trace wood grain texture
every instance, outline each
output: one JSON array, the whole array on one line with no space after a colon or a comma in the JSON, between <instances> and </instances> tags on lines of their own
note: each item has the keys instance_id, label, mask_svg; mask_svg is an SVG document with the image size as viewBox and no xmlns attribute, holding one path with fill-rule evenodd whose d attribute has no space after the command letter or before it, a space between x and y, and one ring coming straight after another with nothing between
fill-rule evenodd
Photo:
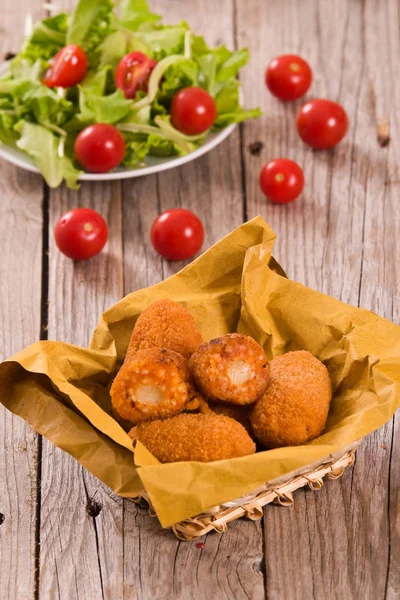
<instances>
[{"instance_id":1,"label":"wood grain texture","mask_svg":"<svg viewBox=\"0 0 400 600\"><path fill-rule=\"evenodd\" d=\"M242 520L232 527L233 536L207 535L204 549L197 548L195 542L178 542L170 532L161 530L158 521L131 503L124 501L124 586L126 598L162 600L166 598L183 599L212 598L216 600L251 598L255 600L264 597L263 574L260 566L262 562L262 538L260 524ZM194 211L203 221L206 233L205 248L213 244L243 221L243 203L239 133L237 130L227 141L207 155L180 168L142 179L123 182L124 282L126 293L155 283L179 270L187 262L170 262L162 260L152 249L149 239L151 224L159 213L170 208L183 207ZM224 0L217 5L210 0L191 0L189 13L182 3L157 0L151 4L157 12L164 15L166 22L174 23L184 19L199 32L204 33L210 45L224 43L233 47L233 6L230 0Z\"/></svg>"},{"instance_id":2,"label":"wood grain texture","mask_svg":"<svg viewBox=\"0 0 400 600\"><path fill-rule=\"evenodd\" d=\"M387 115L392 132L398 131L398 64L394 60L399 42L397 4L389 0L374 2L349 2L337 0L329 4L329 16L320 1L310 0L300 3L289 0L279 3L237 2L238 43L248 45L253 56L252 67L244 71L243 82L250 104L261 102L266 114L261 122L244 124L243 145L248 215L262 214L278 234L275 255L292 278L349 303L371 309L397 323L400 316L392 313L398 297L399 266L393 258L399 253L400 216L393 203L398 187L398 142L394 138L385 149L377 144L377 124ZM295 495L295 509L291 511L269 507L265 508L265 532L267 596L271 598L381 598L398 593L398 559L391 550L399 547L398 492L393 491L394 459L399 447L392 443L394 423L389 423L362 443L353 472L347 472L340 483L330 483L318 494L301 491ZM305 147L295 132L295 114L300 102L293 105L280 103L266 92L260 74L270 58L288 52L298 53L310 60L316 78L308 97L327 97L343 103L348 112L351 126L348 137L333 151L320 153ZM289 156L304 167L307 184L303 197L290 207L273 206L263 198L258 188L257 176L263 162L279 156ZM256 139L264 143L264 150L259 158L249 155L248 145ZM280 540L287 552L276 552L275 540Z\"/></svg>"},{"instance_id":3,"label":"wood grain texture","mask_svg":"<svg viewBox=\"0 0 400 600\"><path fill-rule=\"evenodd\" d=\"M0 355L2 360L37 340L40 334L40 326L42 243L42 186L40 177L28 174L1 161L0 166L0 192L2 212L0 223L1 255L0 266ZM18 598L22 600L33 598L35 587L36 508L38 463L38 436L22 420L0 407L0 597L5 598ZM20 14L29 11L30 2L3 0L0 27L0 52L1 62L7 53L18 50L21 39Z\"/></svg>"},{"instance_id":4,"label":"wood grain texture","mask_svg":"<svg viewBox=\"0 0 400 600\"><path fill-rule=\"evenodd\" d=\"M114 593L118 598L122 591L122 501L116 497L96 479L88 473L73 459L44 440L42 454L42 478L40 558L40 596L70 599L81 598L87 600L104 597L109 599ZM84 184L79 192L71 191L64 187L50 193L49 246L49 310L48 333L49 339L57 339L84 346L88 345L92 333L102 312L122 296L122 263L121 186L117 183ZM56 248L52 233L56 222L63 213L74 207L86 207L93 208L103 215L109 225L110 233L109 242L102 253L89 261L73 262L61 254Z\"/></svg>"}]
</instances>

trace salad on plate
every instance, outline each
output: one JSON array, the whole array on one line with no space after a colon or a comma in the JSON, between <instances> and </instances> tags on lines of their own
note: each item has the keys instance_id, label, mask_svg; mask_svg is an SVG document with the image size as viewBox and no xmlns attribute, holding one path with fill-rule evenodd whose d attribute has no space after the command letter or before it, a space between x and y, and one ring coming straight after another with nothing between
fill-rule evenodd
<instances>
[{"instance_id":1,"label":"salad on plate","mask_svg":"<svg viewBox=\"0 0 400 600\"><path fill-rule=\"evenodd\" d=\"M119 166L131 169L144 166L147 156L167 157L183 156L199 148L210 133L261 114L258 108L246 110L241 106L237 74L248 60L248 49L230 51L224 46L210 48L202 36L195 34L184 21L176 25L162 25L160 16L151 12L145 0L121 0L116 7L111 0L80 0L72 14L58 14L36 24L17 56L10 61L6 72L0 80L0 143L25 152L40 171L50 187L57 187L64 179L69 187L76 188L82 172L105 173Z\"/></svg>"}]
</instances>

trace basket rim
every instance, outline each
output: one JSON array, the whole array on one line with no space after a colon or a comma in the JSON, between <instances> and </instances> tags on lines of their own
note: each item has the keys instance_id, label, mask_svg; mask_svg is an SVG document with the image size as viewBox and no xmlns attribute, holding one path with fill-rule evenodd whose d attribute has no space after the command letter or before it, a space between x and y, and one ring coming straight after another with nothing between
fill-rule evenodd
<instances>
[{"instance_id":1,"label":"basket rim","mask_svg":"<svg viewBox=\"0 0 400 600\"><path fill-rule=\"evenodd\" d=\"M201 537L212 531L223 532L227 530L228 523L240 518L245 517L251 520L260 520L263 515L263 507L268 504L273 503L283 506L290 506L294 503L293 492L300 488L308 486L311 490L316 491L320 490L324 483L324 478L337 479L343 475L345 469L353 465L355 460L355 452L361 440L358 440L340 451L332 454L319 461L298 469L278 478L269 481L249 494L234 501L222 504L200 514L175 524L170 528L176 537L182 541L191 541ZM139 504L144 499L149 506L149 513L153 518L157 516L146 493L144 491L140 496L132 500Z\"/></svg>"}]
</instances>

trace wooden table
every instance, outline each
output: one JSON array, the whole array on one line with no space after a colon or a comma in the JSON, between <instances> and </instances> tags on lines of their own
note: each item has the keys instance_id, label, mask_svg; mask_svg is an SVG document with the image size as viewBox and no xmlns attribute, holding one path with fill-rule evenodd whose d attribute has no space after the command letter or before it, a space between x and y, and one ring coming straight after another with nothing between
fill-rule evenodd
<instances>
[{"instance_id":1,"label":"wooden table","mask_svg":"<svg viewBox=\"0 0 400 600\"><path fill-rule=\"evenodd\" d=\"M242 76L246 105L262 105L265 117L238 128L228 140L209 154L183 167L155 176L121 182L82 185L80 191L48 190L41 178L0 162L1 217L0 224L1 353L4 358L40 338L86 345L102 311L131 291L157 282L180 269L184 263L165 263L154 253L148 239L152 220L164 209L183 206L196 212L205 223L207 247L248 218L261 214L277 232L275 255L290 277L351 304L368 308L395 322L400 323L400 110L400 49L398 5L395 0L174 0L154 0L152 6L171 22L185 19L214 45L223 42L232 47L248 46L252 57ZM353 469L348 469L341 480L329 482L318 492L298 490L292 508L266 507L263 522L237 521L225 535L209 534L202 550L193 543L179 542L136 504L118 498L68 456L34 433L24 422L0 410L0 599L189 599L353 599L393 600L400 595L400 450L399 419L394 419L363 442ZM337 100L346 106L351 124L349 135L334 152L314 152L303 145L296 133L294 119L298 104L281 104L265 91L263 71L270 58L285 52L297 52L309 60L316 74L311 94ZM61 214L77 205L95 208L108 220L111 235L107 250L91 261L74 264L58 252L53 241L53 227ZM279 155L295 159L303 166L307 183L302 199L286 207L269 205L258 190L258 171L264 162ZM40 0L1 0L0 55L19 49L25 15L31 11L35 18L45 15ZM390 143L382 147L377 140L377 124L387 119L390 125ZM264 144L259 157L248 150L251 142Z\"/></svg>"}]
</instances>

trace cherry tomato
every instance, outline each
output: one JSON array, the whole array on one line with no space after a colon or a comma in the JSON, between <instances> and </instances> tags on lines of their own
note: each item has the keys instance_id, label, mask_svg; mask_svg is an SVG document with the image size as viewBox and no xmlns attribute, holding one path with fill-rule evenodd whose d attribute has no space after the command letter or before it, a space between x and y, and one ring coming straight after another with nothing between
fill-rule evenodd
<instances>
[{"instance_id":1,"label":"cherry tomato","mask_svg":"<svg viewBox=\"0 0 400 600\"><path fill-rule=\"evenodd\" d=\"M301 97L306 93L310 86L312 81L312 72L308 63L298 55L283 55L273 59L269 64L265 73L265 82L271 93L281 100L286 101L292 101Z\"/></svg>"},{"instance_id":2,"label":"cherry tomato","mask_svg":"<svg viewBox=\"0 0 400 600\"><path fill-rule=\"evenodd\" d=\"M183 89L176 94L173 99L171 109L171 115L172 123L178 130L187 135L198 135L204 132L212 126L215 120L217 113L215 102L213 98L204 89L197 87L189 87Z\"/></svg>"},{"instance_id":3,"label":"cherry tomato","mask_svg":"<svg viewBox=\"0 0 400 600\"><path fill-rule=\"evenodd\" d=\"M131 99L135 98L137 91L140 90L147 92L148 80L151 73L158 62L141 52L131 52L123 57L116 70L115 80L116 86L124 92L125 97Z\"/></svg>"},{"instance_id":4,"label":"cherry tomato","mask_svg":"<svg viewBox=\"0 0 400 600\"><path fill-rule=\"evenodd\" d=\"M346 134L348 127L348 120L347 115L343 107L335 102L324 99L314 99L303 105L298 112L297 117L297 129L300 136L305 143L317 149L327 149L332 147L339 143Z\"/></svg>"},{"instance_id":5,"label":"cherry tomato","mask_svg":"<svg viewBox=\"0 0 400 600\"><path fill-rule=\"evenodd\" d=\"M74 151L77 159L81 166L90 172L97 173L102 173L107 172L116 167L120 164L124 157L125 151L125 143L122 134L113 126L109 124L100 123L89 126L79 133L74 144Z\"/></svg>"},{"instance_id":6,"label":"cherry tomato","mask_svg":"<svg viewBox=\"0 0 400 600\"><path fill-rule=\"evenodd\" d=\"M54 56L44 77L42 83L51 88L56 86L66 88L71 87L79 83L84 77L87 71L88 66L88 62L86 54L80 46L72 44L64 47Z\"/></svg>"},{"instance_id":7,"label":"cherry tomato","mask_svg":"<svg viewBox=\"0 0 400 600\"><path fill-rule=\"evenodd\" d=\"M151 230L151 239L154 249L163 257L168 260L181 260L190 258L200 250L203 244L204 238L204 229L201 221L195 214L188 210L184 209L172 209L164 212L154 220Z\"/></svg>"},{"instance_id":8,"label":"cherry tomato","mask_svg":"<svg viewBox=\"0 0 400 600\"><path fill-rule=\"evenodd\" d=\"M62 215L55 227L54 234L56 243L61 252L68 257L75 260L83 260L88 259L96 255L102 250L108 239L108 228L106 223L102 216L94 210L86 208L73 209Z\"/></svg>"},{"instance_id":9,"label":"cherry tomato","mask_svg":"<svg viewBox=\"0 0 400 600\"><path fill-rule=\"evenodd\" d=\"M288 159L276 159L266 164L262 169L260 175L260 187L265 196L274 203L285 204L291 202L297 198L303 190L304 184L304 176L303 171L297 163Z\"/></svg>"}]
</instances>

